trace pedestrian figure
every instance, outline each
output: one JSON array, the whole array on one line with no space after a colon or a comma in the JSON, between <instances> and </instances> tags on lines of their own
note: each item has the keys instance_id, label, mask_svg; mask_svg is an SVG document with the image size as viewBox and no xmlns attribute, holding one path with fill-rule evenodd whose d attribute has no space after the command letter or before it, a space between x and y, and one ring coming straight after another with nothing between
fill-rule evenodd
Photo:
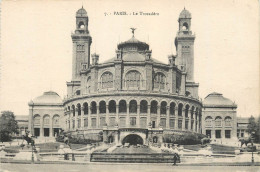
<instances>
[{"instance_id":1,"label":"pedestrian figure","mask_svg":"<svg viewBox=\"0 0 260 172\"><path fill-rule=\"evenodd\" d=\"M173 156L174 164L172 165L176 165L176 163L178 159L179 155L178 157L177 153L174 153L174 158Z\"/></svg>"}]
</instances>

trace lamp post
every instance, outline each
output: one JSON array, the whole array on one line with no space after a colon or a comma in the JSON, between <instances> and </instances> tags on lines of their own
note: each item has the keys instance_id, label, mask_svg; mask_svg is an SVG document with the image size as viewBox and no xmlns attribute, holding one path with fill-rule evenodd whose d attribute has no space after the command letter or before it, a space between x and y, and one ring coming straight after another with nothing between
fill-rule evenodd
<instances>
[{"instance_id":1,"label":"lamp post","mask_svg":"<svg viewBox=\"0 0 260 172\"><path fill-rule=\"evenodd\" d=\"M31 144L32 150L32 163L34 163L34 155L33 146Z\"/></svg>"},{"instance_id":2,"label":"lamp post","mask_svg":"<svg viewBox=\"0 0 260 172\"><path fill-rule=\"evenodd\" d=\"M254 156L253 151L253 147L254 135L255 133L254 130L251 134L251 139L252 153L252 163L254 163Z\"/></svg>"}]
</instances>

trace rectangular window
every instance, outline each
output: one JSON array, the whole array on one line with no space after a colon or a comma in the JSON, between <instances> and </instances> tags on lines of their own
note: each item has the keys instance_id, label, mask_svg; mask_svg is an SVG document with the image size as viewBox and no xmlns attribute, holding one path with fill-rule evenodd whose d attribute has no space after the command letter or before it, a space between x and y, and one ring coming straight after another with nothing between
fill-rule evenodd
<instances>
[{"instance_id":1,"label":"rectangular window","mask_svg":"<svg viewBox=\"0 0 260 172\"><path fill-rule=\"evenodd\" d=\"M231 130L225 130L225 138L231 138Z\"/></svg>"},{"instance_id":2,"label":"rectangular window","mask_svg":"<svg viewBox=\"0 0 260 172\"><path fill-rule=\"evenodd\" d=\"M109 126L114 127L116 123L116 118L114 117L110 117L109 120Z\"/></svg>"},{"instance_id":3,"label":"rectangular window","mask_svg":"<svg viewBox=\"0 0 260 172\"><path fill-rule=\"evenodd\" d=\"M136 124L136 117L130 117L130 124L131 126L135 126Z\"/></svg>"},{"instance_id":4,"label":"rectangular window","mask_svg":"<svg viewBox=\"0 0 260 172\"><path fill-rule=\"evenodd\" d=\"M91 126L92 128L96 128L96 118L92 118L91 121Z\"/></svg>"},{"instance_id":5,"label":"rectangular window","mask_svg":"<svg viewBox=\"0 0 260 172\"><path fill-rule=\"evenodd\" d=\"M244 137L244 133L241 133L241 137L243 138Z\"/></svg>"},{"instance_id":6,"label":"rectangular window","mask_svg":"<svg viewBox=\"0 0 260 172\"><path fill-rule=\"evenodd\" d=\"M175 127L175 119L170 119L169 124L171 129L174 129Z\"/></svg>"},{"instance_id":7,"label":"rectangular window","mask_svg":"<svg viewBox=\"0 0 260 172\"><path fill-rule=\"evenodd\" d=\"M178 120L178 129L182 129L182 120Z\"/></svg>"},{"instance_id":8,"label":"rectangular window","mask_svg":"<svg viewBox=\"0 0 260 172\"><path fill-rule=\"evenodd\" d=\"M84 127L88 127L88 119L86 117L84 120Z\"/></svg>"},{"instance_id":9,"label":"rectangular window","mask_svg":"<svg viewBox=\"0 0 260 172\"><path fill-rule=\"evenodd\" d=\"M206 130L206 134L208 138L211 138L211 130Z\"/></svg>"},{"instance_id":10,"label":"rectangular window","mask_svg":"<svg viewBox=\"0 0 260 172\"><path fill-rule=\"evenodd\" d=\"M105 117L101 117L100 120L100 127L101 127L105 126L106 122L106 118Z\"/></svg>"},{"instance_id":11,"label":"rectangular window","mask_svg":"<svg viewBox=\"0 0 260 172\"><path fill-rule=\"evenodd\" d=\"M194 121L191 121L191 130L193 130Z\"/></svg>"},{"instance_id":12,"label":"rectangular window","mask_svg":"<svg viewBox=\"0 0 260 172\"><path fill-rule=\"evenodd\" d=\"M120 122L119 126L121 127L125 127L126 125L126 118L124 117L120 117Z\"/></svg>"},{"instance_id":13,"label":"rectangular window","mask_svg":"<svg viewBox=\"0 0 260 172\"><path fill-rule=\"evenodd\" d=\"M239 132L237 132L237 136L239 139Z\"/></svg>"},{"instance_id":14,"label":"rectangular window","mask_svg":"<svg viewBox=\"0 0 260 172\"><path fill-rule=\"evenodd\" d=\"M215 132L216 138L221 138L221 130L216 130Z\"/></svg>"},{"instance_id":15,"label":"rectangular window","mask_svg":"<svg viewBox=\"0 0 260 172\"><path fill-rule=\"evenodd\" d=\"M186 120L185 123L185 129L188 129L188 123L190 122Z\"/></svg>"},{"instance_id":16,"label":"rectangular window","mask_svg":"<svg viewBox=\"0 0 260 172\"><path fill-rule=\"evenodd\" d=\"M152 121L152 128L155 128L156 124L156 122L154 121Z\"/></svg>"},{"instance_id":17,"label":"rectangular window","mask_svg":"<svg viewBox=\"0 0 260 172\"><path fill-rule=\"evenodd\" d=\"M146 117L141 117L140 120L140 125L142 128L146 128L147 122L147 121Z\"/></svg>"},{"instance_id":18,"label":"rectangular window","mask_svg":"<svg viewBox=\"0 0 260 172\"><path fill-rule=\"evenodd\" d=\"M165 118L161 118L160 121L160 125L162 128L166 128L166 119Z\"/></svg>"}]
</instances>

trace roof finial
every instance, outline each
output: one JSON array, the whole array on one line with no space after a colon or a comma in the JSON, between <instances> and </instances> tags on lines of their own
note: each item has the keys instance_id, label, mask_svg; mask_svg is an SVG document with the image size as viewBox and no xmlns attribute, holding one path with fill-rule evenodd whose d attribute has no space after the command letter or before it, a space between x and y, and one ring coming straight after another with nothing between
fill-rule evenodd
<instances>
[{"instance_id":1,"label":"roof finial","mask_svg":"<svg viewBox=\"0 0 260 172\"><path fill-rule=\"evenodd\" d=\"M185 7L184 5L184 9L185 11Z\"/></svg>"},{"instance_id":2,"label":"roof finial","mask_svg":"<svg viewBox=\"0 0 260 172\"><path fill-rule=\"evenodd\" d=\"M82 3L82 10L83 8L83 1Z\"/></svg>"},{"instance_id":3,"label":"roof finial","mask_svg":"<svg viewBox=\"0 0 260 172\"><path fill-rule=\"evenodd\" d=\"M134 33L136 29L137 28L129 28L133 31L132 32L134 38Z\"/></svg>"}]
</instances>

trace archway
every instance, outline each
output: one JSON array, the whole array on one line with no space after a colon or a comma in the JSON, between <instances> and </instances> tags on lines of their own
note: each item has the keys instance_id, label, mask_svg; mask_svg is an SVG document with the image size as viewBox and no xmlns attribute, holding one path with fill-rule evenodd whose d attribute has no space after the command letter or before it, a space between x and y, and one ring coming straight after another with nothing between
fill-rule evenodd
<instances>
[{"instance_id":1,"label":"archway","mask_svg":"<svg viewBox=\"0 0 260 172\"><path fill-rule=\"evenodd\" d=\"M123 146L125 143L129 143L130 145L134 145L141 144L142 146L143 142L143 141L142 137L136 134L129 134L131 135L127 135L123 140L122 142Z\"/></svg>"}]
</instances>

